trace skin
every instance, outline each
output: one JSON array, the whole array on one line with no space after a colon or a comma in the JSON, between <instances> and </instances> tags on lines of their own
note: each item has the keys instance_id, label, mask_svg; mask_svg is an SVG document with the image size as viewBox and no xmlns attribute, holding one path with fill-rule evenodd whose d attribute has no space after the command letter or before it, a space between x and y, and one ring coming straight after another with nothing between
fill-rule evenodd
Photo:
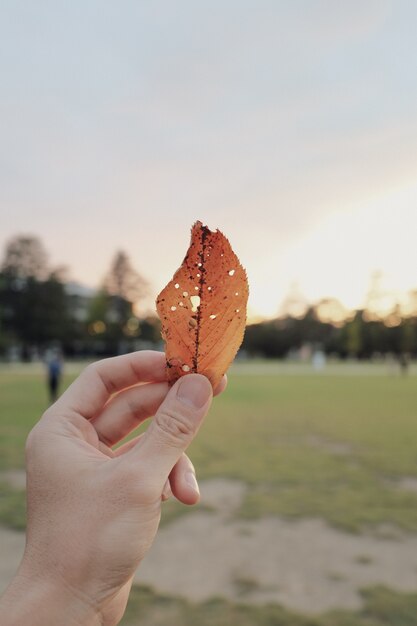
<instances>
[{"instance_id":1,"label":"skin","mask_svg":"<svg viewBox=\"0 0 417 626\"><path fill-rule=\"evenodd\" d=\"M56 626L112 626L119 623L125 610L134 573L152 544L159 525L162 502L172 494L184 504L194 505L200 498L193 465L184 452L193 439L209 409L213 395L211 385L203 375L191 374L183 377L170 388L165 381L165 357L163 353L144 351L100 361L87 367L54 405L48 409L28 437L26 451L28 520L26 549L18 572L0 602L0 611L3 626ZM142 422L154 414L146 433L114 450L114 446ZM225 377L214 393L220 393L226 385Z\"/></svg>"}]
</instances>

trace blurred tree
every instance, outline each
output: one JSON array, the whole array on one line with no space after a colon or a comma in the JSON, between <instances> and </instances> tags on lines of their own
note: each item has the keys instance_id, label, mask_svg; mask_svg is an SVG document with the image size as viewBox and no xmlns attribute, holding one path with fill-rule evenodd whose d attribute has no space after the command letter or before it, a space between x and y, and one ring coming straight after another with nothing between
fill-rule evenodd
<instances>
[{"instance_id":1,"label":"blurred tree","mask_svg":"<svg viewBox=\"0 0 417 626\"><path fill-rule=\"evenodd\" d=\"M148 290L148 283L133 267L127 254L122 251L118 251L113 260L110 269L105 278L104 283L105 290L111 295L115 296L132 303L135 303L145 296Z\"/></svg>"},{"instance_id":2,"label":"blurred tree","mask_svg":"<svg viewBox=\"0 0 417 626\"><path fill-rule=\"evenodd\" d=\"M89 325L95 322L100 320L104 322L107 320L108 309L109 305L109 295L104 289L100 289L91 299L89 305L87 317L87 324Z\"/></svg>"},{"instance_id":3,"label":"blurred tree","mask_svg":"<svg viewBox=\"0 0 417 626\"><path fill-rule=\"evenodd\" d=\"M341 302L335 298L323 298L314 306L317 318L322 322L331 324L340 327L345 323L349 316L349 312Z\"/></svg>"},{"instance_id":4,"label":"blurred tree","mask_svg":"<svg viewBox=\"0 0 417 626\"><path fill-rule=\"evenodd\" d=\"M399 343L399 352L409 354L413 353L416 349L416 330L415 326L412 322L412 320L405 320L401 326L401 329Z\"/></svg>"},{"instance_id":5,"label":"blurred tree","mask_svg":"<svg viewBox=\"0 0 417 626\"><path fill-rule=\"evenodd\" d=\"M405 315L409 317L412 317L417 318L417 290L412 290L408 292L408 296L407 301L405 308Z\"/></svg>"},{"instance_id":6,"label":"blurred tree","mask_svg":"<svg viewBox=\"0 0 417 626\"><path fill-rule=\"evenodd\" d=\"M344 349L348 355L356 357L360 356L362 351L363 345L362 328L364 323L362 311L357 311L353 319L346 324L344 328Z\"/></svg>"},{"instance_id":7,"label":"blurred tree","mask_svg":"<svg viewBox=\"0 0 417 626\"><path fill-rule=\"evenodd\" d=\"M0 277L0 323L9 343L20 345L24 357L28 357L32 348L43 348L51 342L68 342L71 338L71 328L69 324L68 300L63 281L63 267L52 271L48 267L46 251L38 238L30 236L18 236L11 240L6 246Z\"/></svg>"},{"instance_id":8,"label":"blurred tree","mask_svg":"<svg viewBox=\"0 0 417 626\"><path fill-rule=\"evenodd\" d=\"M369 358L376 354L386 352L388 348L387 343L387 338L386 327L382 321L375 320L367 321L364 313L360 330L361 344L361 356ZM358 327L355 331L358 332Z\"/></svg>"},{"instance_id":9,"label":"blurred tree","mask_svg":"<svg viewBox=\"0 0 417 626\"><path fill-rule=\"evenodd\" d=\"M6 280L2 282L3 287L0 291L0 308L2 312L2 318L1 322L5 332L17 342L22 348L24 357L28 357L31 348L37 347L41 349L53 341L62 343L70 339L70 332L67 295L63 284L52 275L42 282L30 276L21 283L13 279L9 280L6 274Z\"/></svg>"},{"instance_id":10,"label":"blurred tree","mask_svg":"<svg viewBox=\"0 0 417 626\"><path fill-rule=\"evenodd\" d=\"M299 319L303 317L308 309L308 303L306 297L302 293L297 282L293 282L290 286L289 290L280 307L279 313L279 317L288 318L295 318Z\"/></svg>"},{"instance_id":11,"label":"blurred tree","mask_svg":"<svg viewBox=\"0 0 417 626\"><path fill-rule=\"evenodd\" d=\"M101 318L105 324L105 330L102 337L110 351L117 353L125 351L132 343L134 337L140 332L139 325L135 320L133 308L146 294L148 290L148 283L133 267L127 254L123 251L118 251L113 259L109 270L105 277L101 294L94 303L94 307L101 307Z\"/></svg>"},{"instance_id":12,"label":"blurred tree","mask_svg":"<svg viewBox=\"0 0 417 626\"><path fill-rule=\"evenodd\" d=\"M161 336L161 324L159 318L155 317L148 317L141 320L140 323L140 337L142 341L147 341L153 343L158 343L162 341Z\"/></svg>"},{"instance_id":13,"label":"blurred tree","mask_svg":"<svg viewBox=\"0 0 417 626\"><path fill-rule=\"evenodd\" d=\"M2 273L20 281L24 281L31 277L40 280L44 280L48 274L48 266L46 250L40 240L34 236L16 236L7 243L4 258L1 267Z\"/></svg>"},{"instance_id":14,"label":"blurred tree","mask_svg":"<svg viewBox=\"0 0 417 626\"><path fill-rule=\"evenodd\" d=\"M141 334L140 323L138 319L133 313L133 308L131 302L119 296L110 294L102 287L91 300L86 322L86 328L89 346L93 353L98 354L115 354L125 352L134 347L133 340Z\"/></svg>"}]
</instances>

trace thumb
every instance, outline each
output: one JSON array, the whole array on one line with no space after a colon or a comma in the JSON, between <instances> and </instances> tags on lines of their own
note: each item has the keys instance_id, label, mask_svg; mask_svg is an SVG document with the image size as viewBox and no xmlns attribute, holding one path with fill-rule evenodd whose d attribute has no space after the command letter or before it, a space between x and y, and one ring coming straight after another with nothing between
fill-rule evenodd
<instances>
[{"instance_id":1,"label":"thumb","mask_svg":"<svg viewBox=\"0 0 417 626\"><path fill-rule=\"evenodd\" d=\"M126 454L132 463L132 457L143 469L143 473L150 482L150 487L157 493L161 493L171 471L193 439L209 409L212 398L212 388L210 382L205 376L197 374L189 374L179 379L169 391L164 401L159 408L147 431L135 447Z\"/></svg>"}]
</instances>

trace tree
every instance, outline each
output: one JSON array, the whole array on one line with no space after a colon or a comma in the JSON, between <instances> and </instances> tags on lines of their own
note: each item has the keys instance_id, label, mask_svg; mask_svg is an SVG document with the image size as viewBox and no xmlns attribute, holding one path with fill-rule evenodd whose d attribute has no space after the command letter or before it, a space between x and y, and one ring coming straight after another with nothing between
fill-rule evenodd
<instances>
[{"instance_id":1,"label":"tree","mask_svg":"<svg viewBox=\"0 0 417 626\"><path fill-rule=\"evenodd\" d=\"M281 305L279 313L279 317L286 318L288 317L300 319L304 316L308 308L308 304L307 300L300 290L299 286L297 282L293 282L290 286L289 290Z\"/></svg>"},{"instance_id":2,"label":"tree","mask_svg":"<svg viewBox=\"0 0 417 626\"><path fill-rule=\"evenodd\" d=\"M363 341L362 334L364 323L362 311L356 311L355 315L352 319L348 321L343 330L343 341L344 347L348 355L355 357L360 356L363 346Z\"/></svg>"},{"instance_id":3,"label":"tree","mask_svg":"<svg viewBox=\"0 0 417 626\"><path fill-rule=\"evenodd\" d=\"M62 344L70 340L72 333L70 325L69 303L62 278L63 274L62 268L52 271L48 268L46 251L38 238L30 236L17 236L7 244L0 274L0 323L5 336L8 340L21 347L25 356L29 355L31 347L44 347L53 342L58 341Z\"/></svg>"},{"instance_id":4,"label":"tree","mask_svg":"<svg viewBox=\"0 0 417 626\"><path fill-rule=\"evenodd\" d=\"M322 322L331 324L340 327L346 322L349 316L349 312L340 301L334 298L324 298L317 303L314 308L318 319Z\"/></svg>"},{"instance_id":5,"label":"tree","mask_svg":"<svg viewBox=\"0 0 417 626\"><path fill-rule=\"evenodd\" d=\"M29 278L34 278L38 280L43 280L47 278L48 272L47 253L42 243L37 237L28 235L29 236L16 236L7 243L4 258L1 267L3 274L19 281L25 281Z\"/></svg>"},{"instance_id":6,"label":"tree","mask_svg":"<svg viewBox=\"0 0 417 626\"><path fill-rule=\"evenodd\" d=\"M113 260L109 271L105 278L104 285L107 292L111 295L116 296L131 303L135 303L146 295L148 288L148 283L133 267L127 254L122 251L118 251Z\"/></svg>"}]
</instances>

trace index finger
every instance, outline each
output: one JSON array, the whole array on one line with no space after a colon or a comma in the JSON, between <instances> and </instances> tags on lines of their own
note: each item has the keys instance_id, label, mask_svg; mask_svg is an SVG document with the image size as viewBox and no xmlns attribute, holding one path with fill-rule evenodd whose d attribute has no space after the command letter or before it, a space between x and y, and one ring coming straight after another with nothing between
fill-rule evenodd
<instances>
[{"instance_id":1,"label":"index finger","mask_svg":"<svg viewBox=\"0 0 417 626\"><path fill-rule=\"evenodd\" d=\"M74 382L68 388L55 404L55 408L75 411L87 419L91 419L100 411L111 396L117 392L142 382L159 382L166 381L166 374L165 367L166 363L165 354L161 352L147 350L101 360L88 365Z\"/></svg>"}]
</instances>

